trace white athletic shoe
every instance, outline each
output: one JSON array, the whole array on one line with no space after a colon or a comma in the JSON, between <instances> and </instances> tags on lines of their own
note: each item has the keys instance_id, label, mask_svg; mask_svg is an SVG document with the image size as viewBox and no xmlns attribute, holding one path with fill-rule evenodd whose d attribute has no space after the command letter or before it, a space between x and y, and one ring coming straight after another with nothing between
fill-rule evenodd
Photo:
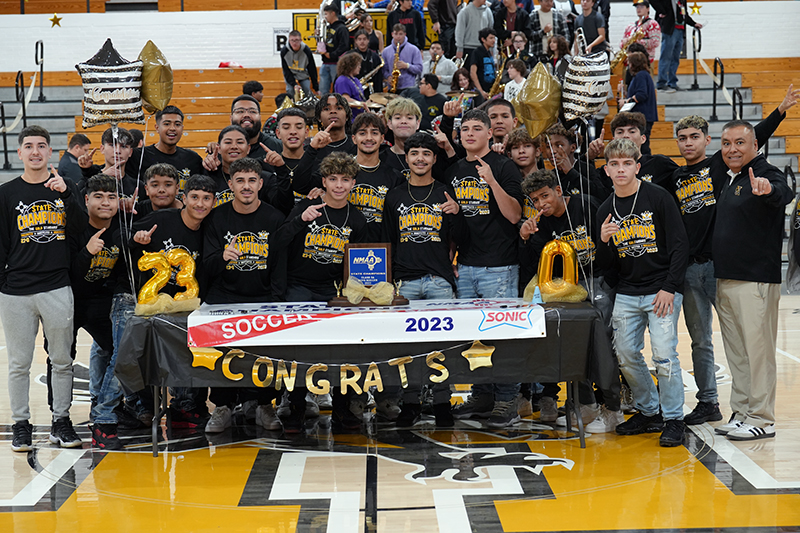
<instances>
[{"instance_id":1,"label":"white athletic shoe","mask_svg":"<svg viewBox=\"0 0 800 533\"><path fill-rule=\"evenodd\" d=\"M232 414L231 409L226 406L217 406L211 416L205 428L205 432L210 433L220 433L231 426Z\"/></svg>"},{"instance_id":2,"label":"white athletic shoe","mask_svg":"<svg viewBox=\"0 0 800 533\"><path fill-rule=\"evenodd\" d=\"M739 427L727 433L726 437L731 440L742 441L770 438L775 436L775 428L774 423L762 428L746 423L742 423Z\"/></svg>"},{"instance_id":3,"label":"white athletic shoe","mask_svg":"<svg viewBox=\"0 0 800 533\"><path fill-rule=\"evenodd\" d=\"M278 430L282 428L282 425L278 416L277 415L273 406L271 404L267 405L258 405L255 412L255 418L256 424L268 430Z\"/></svg>"},{"instance_id":4,"label":"white athletic shoe","mask_svg":"<svg viewBox=\"0 0 800 533\"><path fill-rule=\"evenodd\" d=\"M605 406L601 406L599 414L595 420L585 426L585 430L590 433L614 433L617 426L625 421L622 411L609 411Z\"/></svg>"},{"instance_id":5,"label":"white athletic shoe","mask_svg":"<svg viewBox=\"0 0 800 533\"><path fill-rule=\"evenodd\" d=\"M594 403L589 405L581 405L580 410L581 416L584 426L586 426L595 420L599 414L598 404ZM556 423L557 426L566 427L567 423L565 414L557 418ZM577 420L575 420L574 413L572 413L572 423L574 428L577 428Z\"/></svg>"},{"instance_id":6,"label":"white athletic shoe","mask_svg":"<svg viewBox=\"0 0 800 533\"><path fill-rule=\"evenodd\" d=\"M735 418L734 419L733 415L729 422L721 426L715 428L715 433L722 435L726 435L731 432L739 428L744 422Z\"/></svg>"}]
</instances>

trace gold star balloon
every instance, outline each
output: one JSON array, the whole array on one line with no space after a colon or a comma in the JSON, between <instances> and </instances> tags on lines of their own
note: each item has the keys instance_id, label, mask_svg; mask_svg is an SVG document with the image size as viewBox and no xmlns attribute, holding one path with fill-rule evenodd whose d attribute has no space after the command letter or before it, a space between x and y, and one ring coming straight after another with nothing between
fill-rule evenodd
<instances>
[{"instance_id":1,"label":"gold star balloon","mask_svg":"<svg viewBox=\"0 0 800 533\"><path fill-rule=\"evenodd\" d=\"M492 346L487 346L476 339L468 350L462 351L462 356L468 360L470 367L470 371L474 371L476 368L485 367L492 367L492 362L491 357L496 348Z\"/></svg>"},{"instance_id":2,"label":"gold star balloon","mask_svg":"<svg viewBox=\"0 0 800 533\"><path fill-rule=\"evenodd\" d=\"M697 14L698 15L700 14L700 10L702 6L703 5L698 5L696 1L695 1L691 7L690 5L691 13L689 14L693 15Z\"/></svg>"},{"instance_id":3,"label":"gold star balloon","mask_svg":"<svg viewBox=\"0 0 800 533\"><path fill-rule=\"evenodd\" d=\"M52 22L51 28L57 26L61 27L60 24L61 19L62 21L62 17L58 17L57 13L54 13L53 17L49 19L48 20Z\"/></svg>"}]
</instances>

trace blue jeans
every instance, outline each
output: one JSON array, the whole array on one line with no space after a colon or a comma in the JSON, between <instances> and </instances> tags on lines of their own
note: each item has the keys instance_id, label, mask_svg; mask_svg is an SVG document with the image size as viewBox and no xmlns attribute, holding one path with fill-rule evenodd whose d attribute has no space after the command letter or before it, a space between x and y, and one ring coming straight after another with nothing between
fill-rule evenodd
<instances>
[{"instance_id":1,"label":"blue jeans","mask_svg":"<svg viewBox=\"0 0 800 533\"><path fill-rule=\"evenodd\" d=\"M692 339L692 357L694 376L698 390L696 397L700 402L718 403L713 342L713 323L712 308L715 304L716 296L716 280L714 276L714 266L712 261L700 264L692 264L687 268L685 280L685 292L683 306L685 323Z\"/></svg>"},{"instance_id":2,"label":"blue jeans","mask_svg":"<svg viewBox=\"0 0 800 533\"><path fill-rule=\"evenodd\" d=\"M683 298L680 293L675 293L673 314L657 318L653 306L654 294L639 296L617 294L612 319L614 334L614 345L619 358L620 368L632 391L637 409L646 416L653 416L659 413L659 404L665 420L683 420L684 390L682 376L677 350L677 323ZM657 389L641 352L644 347L644 334L646 326L649 330L653 355L652 360L655 365L658 381Z\"/></svg>"},{"instance_id":3,"label":"blue jeans","mask_svg":"<svg viewBox=\"0 0 800 533\"><path fill-rule=\"evenodd\" d=\"M519 265L511 265L496 267L484 267L470 266L459 264L458 269L459 276L457 280L457 286L458 298L518 298L519 270Z\"/></svg>"},{"instance_id":4,"label":"blue jeans","mask_svg":"<svg viewBox=\"0 0 800 533\"><path fill-rule=\"evenodd\" d=\"M510 265L498 267L484 267L470 266L459 264L459 276L457 282L458 298L516 298L518 294L519 272L519 265ZM495 401L510 401L516 397L520 389L519 383L511 384L474 384L471 391L476 396L493 394Z\"/></svg>"},{"instance_id":5,"label":"blue jeans","mask_svg":"<svg viewBox=\"0 0 800 533\"><path fill-rule=\"evenodd\" d=\"M297 81L298 86L299 84L307 97L311 92L311 86L310 79L306 79L304 80ZM285 82L285 92L291 95L292 99L296 99L295 93L295 89L294 85Z\"/></svg>"},{"instance_id":6,"label":"blue jeans","mask_svg":"<svg viewBox=\"0 0 800 533\"><path fill-rule=\"evenodd\" d=\"M672 87L678 87L677 71L679 64L684 38L684 30L676 30L670 35L662 33L662 38L660 58L659 59L657 88L663 88L667 86Z\"/></svg>"},{"instance_id":7,"label":"blue jeans","mask_svg":"<svg viewBox=\"0 0 800 533\"><path fill-rule=\"evenodd\" d=\"M134 315L135 301L134 296L129 294L115 294L112 302L111 313L112 329L114 344L114 349L111 357L101 362L106 363L97 399L97 403L92 412L92 417L95 423L106 424L117 424L117 417L114 411L122 394L122 389L119 381L114 373L116 361L118 356L120 343L128 320Z\"/></svg>"},{"instance_id":8,"label":"blue jeans","mask_svg":"<svg viewBox=\"0 0 800 533\"><path fill-rule=\"evenodd\" d=\"M409 281L403 280L399 291L402 296L410 300L429 299L452 299L455 295L451 284L444 278L432 275L427 275L423 277Z\"/></svg>"},{"instance_id":9,"label":"blue jeans","mask_svg":"<svg viewBox=\"0 0 800 533\"><path fill-rule=\"evenodd\" d=\"M320 80L319 78L320 88L319 94L322 96L332 92L332 86L337 74L336 70L338 66L335 64L322 64L319 69Z\"/></svg>"}]
</instances>

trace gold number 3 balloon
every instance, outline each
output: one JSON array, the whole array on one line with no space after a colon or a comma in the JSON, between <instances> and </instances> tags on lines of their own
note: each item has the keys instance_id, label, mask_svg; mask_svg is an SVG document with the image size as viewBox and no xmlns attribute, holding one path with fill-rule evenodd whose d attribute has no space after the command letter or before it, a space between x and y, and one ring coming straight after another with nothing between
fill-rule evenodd
<instances>
[{"instance_id":1,"label":"gold number 3 balloon","mask_svg":"<svg viewBox=\"0 0 800 533\"><path fill-rule=\"evenodd\" d=\"M170 278L171 272L171 266L179 267L176 277L177 285L184 287L185 291L176 294L175 300L190 300L198 297L199 286L195 277L196 263L189 253L179 248L174 248L167 253L159 252L145 252L138 262L138 269L144 271L155 269L155 274L140 289L138 300L139 304L150 304L157 300L159 291L166 285Z\"/></svg>"}]
</instances>

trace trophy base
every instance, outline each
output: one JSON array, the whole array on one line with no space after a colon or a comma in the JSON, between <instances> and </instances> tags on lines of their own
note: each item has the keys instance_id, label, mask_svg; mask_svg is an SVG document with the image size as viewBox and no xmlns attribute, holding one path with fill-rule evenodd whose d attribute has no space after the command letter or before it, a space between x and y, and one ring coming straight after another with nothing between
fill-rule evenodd
<instances>
[{"instance_id":1,"label":"trophy base","mask_svg":"<svg viewBox=\"0 0 800 533\"><path fill-rule=\"evenodd\" d=\"M354 304L344 297L336 297L327 302L328 307L374 307L379 306L367 298L365 298L358 304ZM386 306L380 306L381 307L404 306L409 304L409 300L401 296L395 296L390 304Z\"/></svg>"}]
</instances>

